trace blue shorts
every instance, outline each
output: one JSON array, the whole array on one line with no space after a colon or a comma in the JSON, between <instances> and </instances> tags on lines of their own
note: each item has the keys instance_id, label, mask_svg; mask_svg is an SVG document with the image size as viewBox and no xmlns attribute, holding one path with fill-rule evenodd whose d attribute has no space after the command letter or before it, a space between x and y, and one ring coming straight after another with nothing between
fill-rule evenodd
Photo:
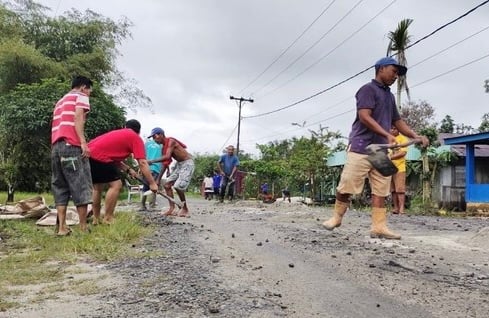
<instances>
[{"instance_id":1,"label":"blue shorts","mask_svg":"<svg viewBox=\"0 0 489 318\"><path fill-rule=\"evenodd\" d=\"M146 184L143 184L143 192L145 192L149 190L150 190L149 184L148 183L146 179L144 178L143 178L146 182ZM156 180L159 175L159 173L154 171L151 171L151 174L154 180L156 181Z\"/></svg>"}]
</instances>

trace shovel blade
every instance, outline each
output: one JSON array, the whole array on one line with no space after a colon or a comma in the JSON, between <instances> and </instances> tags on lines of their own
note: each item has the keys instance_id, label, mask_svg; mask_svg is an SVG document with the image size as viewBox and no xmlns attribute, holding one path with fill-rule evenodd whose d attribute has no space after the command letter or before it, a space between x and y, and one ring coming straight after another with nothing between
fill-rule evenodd
<instances>
[{"instance_id":1,"label":"shovel blade","mask_svg":"<svg viewBox=\"0 0 489 318\"><path fill-rule=\"evenodd\" d=\"M370 153L367 158L367 159L377 171L381 174L386 177L391 176L396 173L398 172L398 170L392 162L387 156L385 152L381 151L375 151L377 152Z\"/></svg>"}]
</instances>

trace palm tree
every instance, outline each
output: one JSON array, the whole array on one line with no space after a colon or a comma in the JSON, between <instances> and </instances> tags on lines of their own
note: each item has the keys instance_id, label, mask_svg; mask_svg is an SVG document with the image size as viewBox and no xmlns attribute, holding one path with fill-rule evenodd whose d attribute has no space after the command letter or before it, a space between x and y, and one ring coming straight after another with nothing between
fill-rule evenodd
<instances>
[{"instance_id":1,"label":"palm tree","mask_svg":"<svg viewBox=\"0 0 489 318\"><path fill-rule=\"evenodd\" d=\"M389 56L394 52L397 57L398 62L402 65L407 66L407 61L405 51L407 47L410 42L411 37L408 33L408 28L413 21L413 19L402 19L399 23L395 31L389 31L388 37L390 41L389 42L387 50L387 56ZM407 84L406 75L398 77L397 84L397 97L396 101L400 110L401 107L401 91L405 89L408 99L410 99L409 89Z\"/></svg>"}]
</instances>

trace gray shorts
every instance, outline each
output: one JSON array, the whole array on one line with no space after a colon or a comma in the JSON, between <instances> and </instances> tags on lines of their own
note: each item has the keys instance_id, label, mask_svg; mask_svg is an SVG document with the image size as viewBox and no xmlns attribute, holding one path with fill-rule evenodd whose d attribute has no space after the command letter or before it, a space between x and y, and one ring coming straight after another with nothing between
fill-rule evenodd
<instances>
[{"instance_id":1,"label":"gray shorts","mask_svg":"<svg viewBox=\"0 0 489 318\"><path fill-rule=\"evenodd\" d=\"M66 206L71 198L75 206L85 205L92 202L92 184L89 159L81 157L81 148L77 146L68 145L65 141L57 141L52 147L51 157L52 179L52 190L56 206Z\"/></svg>"},{"instance_id":2,"label":"gray shorts","mask_svg":"<svg viewBox=\"0 0 489 318\"><path fill-rule=\"evenodd\" d=\"M181 162L178 162L170 175L167 179L167 183L172 182L175 189L181 190L183 191L187 189L189 185L195 168L193 159L189 159Z\"/></svg>"}]
</instances>

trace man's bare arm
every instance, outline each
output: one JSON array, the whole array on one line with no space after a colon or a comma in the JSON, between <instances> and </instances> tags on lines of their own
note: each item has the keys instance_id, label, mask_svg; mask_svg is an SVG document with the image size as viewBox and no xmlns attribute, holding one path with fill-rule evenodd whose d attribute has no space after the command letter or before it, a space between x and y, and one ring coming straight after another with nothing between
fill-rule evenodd
<instances>
[{"instance_id":1,"label":"man's bare arm","mask_svg":"<svg viewBox=\"0 0 489 318\"><path fill-rule=\"evenodd\" d=\"M161 157L154 159L148 161L149 165L150 164L158 162L163 162L168 160L171 158L172 158L173 151L175 147L176 144L175 141L171 140L170 141L168 145L164 150L164 155Z\"/></svg>"},{"instance_id":2,"label":"man's bare arm","mask_svg":"<svg viewBox=\"0 0 489 318\"><path fill-rule=\"evenodd\" d=\"M87 144L84 131L85 121L85 111L83 108L77 107L75 110L75 116L74 120L75 126L75 130L80 141L81 142L82 156L86 157L90 157L90 152L88 147Z\"/></svg>"},{"instance_id":3,"label":"man's bare arm","mask_svg":"<svg viewBox=\"0 0 489 318\"><path fill-rule=\"evenodd\" d=\"M372 110L370 109L359 109L358 111L358 115L360 120L368 129L372 131L378 135L385 137L388 141L388 143L395 143L395 137L388 132L383 129L375 119L371 116L372 114Z\"/></svg>"},{"instance_id":4,"label":"man's bare arm","mask_svg":"<svg viewBox=\"0 0 489 318\"><path fill-rule=\"evenodd\" d=\"M149 166L148 161L145 159L138 159L138 162L140 170L145 179L148 183L150 188L153 192L157 192L158 188L158 186L152 176Z\"/></svg>"},{"instance_id":5,"label":"man's bare arm","mask_svg":"<svg viewBox=\"0 0 489 318\"><path fill-rule=\"evenodd\" d=\"M420 139L424 147L428 146L429 145L429 141L427 137L418 135L417 133L410 128L404 120L401 119L394 122L394 126L399 130L399 132L403 134L403 135L413 139Z\"/></svg>"}]
</instances>

